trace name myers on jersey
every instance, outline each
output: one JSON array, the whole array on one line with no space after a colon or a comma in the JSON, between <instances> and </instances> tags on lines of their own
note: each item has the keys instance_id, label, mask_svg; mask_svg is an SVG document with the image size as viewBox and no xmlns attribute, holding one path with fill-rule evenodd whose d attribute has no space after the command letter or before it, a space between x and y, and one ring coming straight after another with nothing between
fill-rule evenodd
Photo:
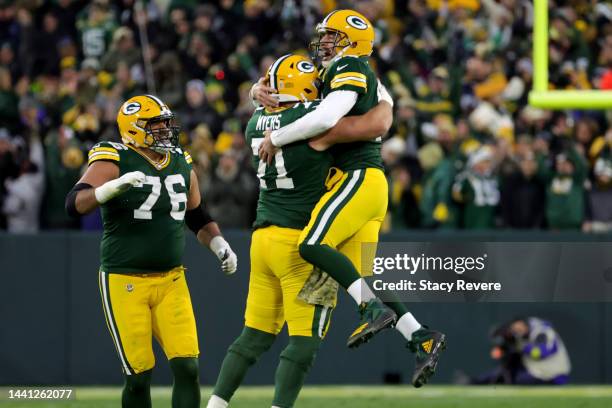
<instances>
[{"instance_id":1,"label":"name myers on jersey","mask_svg":"<svg viewBox=\"0 0 612 408\"><path fill-rule=\"evenodd\" d=\"M280 129L281 125L281 114L277 115L265 116L261 115L257 121L256 128L257 131L276 130Z\"/></svg>"}]
</instances>

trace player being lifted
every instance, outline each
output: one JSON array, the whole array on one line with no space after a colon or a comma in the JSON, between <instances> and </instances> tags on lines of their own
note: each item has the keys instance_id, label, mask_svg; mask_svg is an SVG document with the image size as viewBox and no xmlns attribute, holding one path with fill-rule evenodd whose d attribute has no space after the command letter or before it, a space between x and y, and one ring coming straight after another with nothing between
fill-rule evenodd
<instances>
[{"instance_id":1,"label":"player being lifted","mask_svg":"<svg viewBox=\"0 0 612 408\"><path fill-rule=\"evenodd\" d=\"M409 349L416 353L416 362L412 382L415 387L421 387L435 371L440 352L445 348L445 334L422 327L403 303L395 301L385 302L392 312L375 296L351 260L337 249L350 238L358 242L377 243L380 227L387 210L388 188L380 154L380 138L334 145L330 150L335 166L345 173L342 178L317 204L306 227L300 237L299 253L303 258L330 275L347 290L360 307L361 322L348 340L348 347L356 347L367 341L379 331L393 325L407 340ZM342 117L364 114L377 103L377 80L367 61L373 50L374 31L370 22L361 14L352 10L337 10L328 14L316 28L319 39L311 45L325 70L323 74L322 100L316 109L289 125L267 133L259 151L261 159L269 161L279 147L315 136L334 126Z\"/></svg>"},{"instance_id":2,"label":"player being lifted","mask_svg":"<svg viewBox=\"0 0 612 408\"><path fill-rule=\"evenodd\" d=\"M273 109L258 108L248 123L245 136L253 151L253 162L260 180L260 192L251 246L251 268L244 329L228 350L207 408L225 408L247 372L263 352L269 349L287 321L290 342L281 354L275 377L275 391L273 407L289 408L293 406L329 325L332 310L335 305L337 285L328 288L327 297L310 302L304 301L299 295L313 271L313 266L302 259L298 251L298 239L316 203L325 192L326 178L328 186L338 179L330 168L333 159L328 152L319 152L310 147L307 141L300 141L276 150L272 166L258 158L259 145L263 141L265 130L282 128L315 110L318 105L317 70L309 59L296 55L285 55L272 64L266 77L278 91L279 108ZM349 134L353 137L369 137L387 132L392 120L391 105L383 102L366 115L343 120L330 132L329 136Z\"/></svg>"},{"instance_id":3,"label":"player being lifted","mask_svg":"<svg viewBox=\"0 0 612 408\"><path fill-rule=\"evenodd\" d=\"M104 230L101 245L101 266L99 272L99 283L105 317L125 375L125 385L122 395L122 407L151 407L150 380L155 361L152 346L152 336L156 337L167 357L174 376L172 407L199 407L200 398L198 358L199 352L195 321L182 261L185 242L185 224L196 234L199 241L213 251L222 263L222 269L227 274L235 273L237 266L236 255L220 234L219 228L202 206L196 173L191 169L191 157L178 147L178 127L173 125L174 115L166 105L155 96L145 95L131 98L123 104L118 113L117 122L123 143L100 142L89 151L88 169L66 198L67 212L77 217L101 206Z\"/></svg>"}]
</instances>

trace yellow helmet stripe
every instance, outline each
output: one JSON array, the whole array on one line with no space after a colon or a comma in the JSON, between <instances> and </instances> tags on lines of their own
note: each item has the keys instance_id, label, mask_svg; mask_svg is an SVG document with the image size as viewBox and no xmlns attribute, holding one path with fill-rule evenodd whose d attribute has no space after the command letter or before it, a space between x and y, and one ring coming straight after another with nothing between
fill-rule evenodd
<instances>
[{"instance_id":1,"label":"yellow helmet stripe","mask_svg":"<svg viewBox=\"0 0 612 408\"><path fill-rule=\"evenodd\" d=\"M287 54L277 59L277 60L272 66L270 69L270 87L276 90L278 85L276 75L277 77L277 72L278 68L283 61L288 58L292 54Z\"/></svg>"}]
</instances>

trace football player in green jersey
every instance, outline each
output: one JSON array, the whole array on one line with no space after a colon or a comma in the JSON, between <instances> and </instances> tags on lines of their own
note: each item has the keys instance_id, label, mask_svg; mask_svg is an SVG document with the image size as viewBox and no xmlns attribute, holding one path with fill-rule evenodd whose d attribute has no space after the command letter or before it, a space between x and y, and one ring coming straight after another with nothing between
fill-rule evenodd
<instances>
[{"instance_id":1,"label":"football player in green jersey","mask_svg":"<svg viewBox=\"0 0 612 408\"><path fill-rule=\"evenodd\" d=\"M247 372L263 352L269 349L286 322L289 334L289 343L281 354L275 377L274 407L289 408L293 406L323 338L328 330L331 314L336 302L337 283L320 275L314 291L312 285L313 267L299 256L298 239L302 230L307 224L313 209L327 188L339 179L337 172L331 169L332 158L330 152L319 152L309 146L308 141L301 141L285 146L277 151L271 166L258 157L259 144L263 141L265 130L282 128L315 110L318 105L318 74L312 62L305 57L288 54L275 61L268 70L269 81L278 91L279 107L274 109L257 108L247 126L245 136L253 151L253 163L260 181L260 192L251 245L251 264L249 288L243 331L228 350L207 408L225 408ZM330 132L330 138L335 132L360 137L384 134L390 125L391 105L384 102L366 115L345 120ZM304 287L309 287L308 294L304 294Z\"/></svg>"},{"instance_id":2,"label":"football player in green jersey","mask_svg":"<svg viewBox=\"0 0 612 408\"><path fill-rule=\"evenodd\" d=\"M408 310L405 304L397 301L388 301L383 304L374 294L362 276L371 273L370 262L355 264L339 250L342 244L350 239L365 243L377 243L379 231L387 210L388 188L380 154L380 138L364 141L347 139L348 143L339 143L330 148L335 164L344 174L339 183L321 198L300 238L300 255L306 260L332 276L353 298L360 307L361 321L346 343L351 347L357 347L385 328L394 326L406 340L409 348L416 353L416 362L412 382L415 387L421 387L435 371L440 352L446 347L445 334L423 327ZM320 39L311 45L325 70L323 74L322 100L318 108L282 129L269 131L259 150L260 157L269 162L279 147L316 136L331 128L343 117L363 114L376 105L379 84L374 73L367 63L373 50L374 30L367 18L354 10L336 10L327 15L316 29Z\"/></svg>"},{"instance_id":3,"label":"football player in green jersey","mask_svg":"<svg viewBox=\"0 0 612 408\"><path fill-rule=\"evenodd\" d=\"M150 380L155 362L152 347L152 336L156 337L168 359L174 376L172 407L199 407L200 398L198 358L199 352L195 320L182 262L185 240L185 224L193 231L201 243L211 249L220 260L222 269L227 274L235 273L237 266L236 255L221 235L219 228L202 206L196 173L191 169L191 157L178 147L178 128L173 125L174 115L166 105L155 96L145 95L131 98L122 105L118 113L117 121L123 143L100 142L89 151L89 168L65 199L68 214L79 216L101 207L104 230L101 245L101 266L99 272L99 283L105 317L125 375L125 385L122 396L122 407L151 407Z\"/></svg>"}]
</instances>

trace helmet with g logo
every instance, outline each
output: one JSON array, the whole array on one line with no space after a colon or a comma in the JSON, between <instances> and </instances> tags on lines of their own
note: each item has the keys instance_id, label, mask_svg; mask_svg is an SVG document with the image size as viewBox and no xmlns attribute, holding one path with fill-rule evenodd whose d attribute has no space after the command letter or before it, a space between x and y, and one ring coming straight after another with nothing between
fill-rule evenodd
<instances>
[{"instance_id":1,"label":"helmet with g logo","mask_svg":"<svg viewBox=\"0 0 612 408\"><path fill-rule=\"evenodd\" d=\"M121 106L117 115L117 122L122 141L126 144L130 144L137 147L148 148L158 152L163 153L178 147L178 139L180 128L174 124L175 116L165 103L158 98L152 95L139 95L129 99Z\"/></svg>"},{"instance_id":2,"label":"helmet with g logo","mask_svg":"<svg viewBox=\"0 0 612 408\"><path fill-rule=\"evenodd\" d=\"M332 12L325 17L323 21L316 26L316 31L319 36L318 41L311 43L315 56L320 57L320 46L323 42L321 40L325 34L330 33L335 34L333 44L336 56L368 56L372 54L375 35L373 27L369 20L364 16L356 11L355 10L337 10Z\"/></svg>"},{"instance_id":3,"label":"helmet with g logo","mask_svg":"<svg viewBox=\"0 0 612 408\"><path fill-rule=\"evenodd\" d=\"M316 99L318 96L318 90L317 86L319 81L317 69L310 59L299 55L288 54L276 60L269 68L266 75L271 87L277 90L278 94L272 95L277 97L280 102L302 102Z\"/></svg>"}]
</instances>

